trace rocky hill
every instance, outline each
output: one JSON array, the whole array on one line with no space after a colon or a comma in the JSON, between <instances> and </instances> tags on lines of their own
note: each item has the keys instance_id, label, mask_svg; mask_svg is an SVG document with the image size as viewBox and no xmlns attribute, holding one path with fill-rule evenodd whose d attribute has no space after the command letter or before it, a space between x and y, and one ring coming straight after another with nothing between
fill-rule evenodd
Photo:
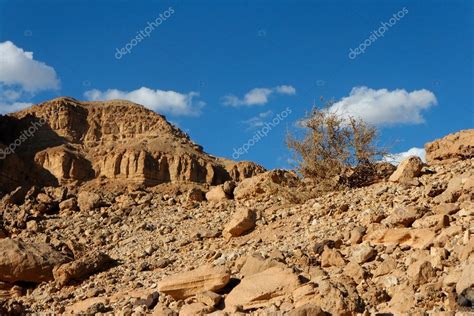
<instances>
[{"instance_id":1,"label":"rocky hill","mask_svg":"<svg viewBox=\"0 0 474 316\"><path fill-rule=\"evenodd\" d=\"M46 117L48 127L35 142L27 143L2 162L17 169L0 169L12 179L23 177L32 160L39 166L35 172L47 171L57 184L19 187L5 195L0 202L0 315L42 314L91 315L374 315L388 314L472 315L474 310L474 130L461 131L426 145L428 163L409 157L396 168L383 168L391 174L373 178L368 185L322 194L315 190L311 181L301 179L293 172L282 170L263 171L254 164L225 161L208 155L161 117L135 105L115 101L104 103L83 103L70 99L58 99L5 118L2 125L15 126ZM55 109L63 103L65 114L55 117L48 109ZM125 119L130 110L137 114L142 123ZM10 144L12 139L2 135L2 144ZM121 185L125 182L141 183L137 186ZM85 177L83 163L90 168ZM15 129L5 130L12 135Z\"/></svg>"},{"instance_id":2,"label":"rocky hill","mask_svg":"<svg viewBox=\"0 0 474 316\"><path fill-rule=\"evenodd\" d=\"M109 182L144 185L149 186L167 182L188 181L215 185L223 183L228 180L240 180L263 171L263 168L251 163L237 163L214 157L206 153L183 132L166 121L164 117L139 105L126 101L118 100L103 102L80 102L74 99L63 97L43 103L5 117L0 118L0 149L7 150L9 145L12 152L0 161L1 185L10 189L23 184L58 185L75 184L95 180L103 184Z\"/></svg>"}]
</instances>

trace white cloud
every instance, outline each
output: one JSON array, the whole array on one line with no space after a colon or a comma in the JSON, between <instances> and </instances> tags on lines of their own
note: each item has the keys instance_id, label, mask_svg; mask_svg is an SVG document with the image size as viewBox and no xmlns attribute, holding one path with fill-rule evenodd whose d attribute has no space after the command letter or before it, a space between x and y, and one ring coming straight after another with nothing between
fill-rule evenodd
<instances>
[{"instance_id":1,"label":"white cloud","mask_svg":"<svg viewBox=\"0 0 474 316\"><path fill-rule=\"evenodd\" d=\"M131 91L123 91L115 89L109 89L105 91L102 91L95 89L84 92L85 97L90 100L103 100L122 99L131 101L143 105L156 112L161 113L165 113L173 115L198 115L205 103L201 101L194 101L193 98L199 96L199 93L195 92L191 92L184 94L173 91L155 90L144 87L139 88L139 89Z\"/></svg>"},{"instance_id":2,"label":"white cloud","mask_svg":"<svg viewBox=\"0 0 474 316\"><path fill-rule=\"evenodd\" d=\"M408 150L404 152L392 154L389 154L385 157L384 157L383 161L389 162L393 164L398 164L403 160L408 157L413 156L417 156L421 158L423 162L426 162L426 153L424 148L413 147Z\"/></svg>"},{"instance_id":3,"label":"white cloud","mask_svg":"<svg viewBox=\"0 0 474 316\"><path fill-rule=\"evenodd\" d=\"M282 85L271 88L255 88L246 93L242 99L241 99L234 95L227 95L223 97L222 103L227 106L235 106L233 107L244 106L263 105L268 103L270 96L275 93L281 94L292 95L296 94L296 90L293 86L287 85Z\"/></svg>"},{"instance_id":4,"label":"white cloud","mask_svg":"<svg viewBox=\"0 0 474 316\"><path fill-rule=\"evenodd\" d=\"M280 85L282 86L278 86L275 88L276 92L283 94L292 95L296 94L296 90L293 86L287 85Z\"/></svg>"},{"instance_id":5,"label":"white cloud","mask_svg":"<svg viewBox=\"0 0 474 316\"><path fill-rule=\"evenodd\" d=\"M8 86L19 85L24 91L32 93L52 89L58 89L60 84L59 80L54 69L42 62L33 59L33 52L28 52L16 46L11 41L8 41L0 43L0 83Z\"/></svg>"},{"instance_id":6,"label":"white cloud","mask_svg":"<svg viewBox=\"0 0 474 316\"><path fill-rule=\"evenodd\" d=\"M425 110L438 103L435 96L432 92L425 89L417 90L409 92L403 89L398 89L391 91L384 89L375 90L364 86L353 88L348 97L345 97L331 106L330 110L347 117L351 116L362 119L368 123L376 125L411 124L417 124L425 122L421 112Z\"/></svg>"},{"instance_id":7,"label":"white cloud","mask_svg":"<svg viewBox=\"0 0 474 316\"><path fill-rule=\"evenodd\" d=\"M58 89L61 84L53 68L40 61L34 60L33 56L33 52L28 52L18 47L10 41L0 43L0 113L9 113L23 109L32 105L32 103L24 101L30 99L37 93L41 91Z\"/></svg>"},{"instance_id":8,"label":"white cloud","mask_svg":"<svg viewBox=\"0 0 474 316\"><path fill-rule=\"evenodd\" d=\"M270 109L269 111L263 112L247 120L243 121L244 124L248 125L248 129L252 129L257 128L264 126L265 122L265 118L266 119L274 114L273 113Z\"/></svg>"}]
</instances>

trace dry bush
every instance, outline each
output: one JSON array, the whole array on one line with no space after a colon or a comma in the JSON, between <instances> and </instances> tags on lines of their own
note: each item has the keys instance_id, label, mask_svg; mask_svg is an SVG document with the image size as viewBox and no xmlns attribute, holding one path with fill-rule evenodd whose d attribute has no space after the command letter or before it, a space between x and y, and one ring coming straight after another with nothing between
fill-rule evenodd
<instances>
[{"instance_id":1,"label":"dry bush","mask_svg":"<svg viewBox=\"0 0 474 316\"><path fill-rule=\"evenodd\" d=\"M377 130L374 126L370 126L360 119L352 117L346 118L328 109L334 103L330 102L323 108L314 107L301 122L306 132L301 139L288 132L286 141L288 148L294 152L297 171L306 178L312 179L322 189L326 190L348 185L357 186L359 182L363 183L365 179L360 179L360 173L356 183L350 180L354 170L362 168L367 176L376 172L375 167L376 161L384 155L385 151L376 146Z\"/></svg>"}]
</instances>

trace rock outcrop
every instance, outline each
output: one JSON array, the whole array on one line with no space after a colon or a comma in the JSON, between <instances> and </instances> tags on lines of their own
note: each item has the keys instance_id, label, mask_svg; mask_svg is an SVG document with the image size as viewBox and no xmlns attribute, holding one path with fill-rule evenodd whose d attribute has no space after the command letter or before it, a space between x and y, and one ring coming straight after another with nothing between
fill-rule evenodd
<instances>
[{"instance_id":1,"label":"rock outcrop","mask_svg":"<svg viewBox=\"0 0 474 316\"><path fill-rule=\"evenodd\" d=\"M467 159L474 157L474 129L467 130L463 130L446 136L440 139L438 139L425 145L426 155L426 159L429 164L440 163L451 161Z\"/></svg>"},{"instance_id":2,"label":"rock outcrop","mask_svg":"<svg viewBox=\"0 0 474 316\"><path fill-rule=\"evenodd\" d=\"M0 160L0 170L2 186L8 190L22 184L63 184L95 180L150 185L172 182L188 181L216 185L231 179L239 181L265 171L262 167L250 162L235 162L214 157L204 152L201 147L190 140L189 136L166 121L165 117L131 102L120 100L101 102L81 102L71 98L61 97L0 118L0 150L13 143L14 150Z\"/></svg>"}]
</instances>

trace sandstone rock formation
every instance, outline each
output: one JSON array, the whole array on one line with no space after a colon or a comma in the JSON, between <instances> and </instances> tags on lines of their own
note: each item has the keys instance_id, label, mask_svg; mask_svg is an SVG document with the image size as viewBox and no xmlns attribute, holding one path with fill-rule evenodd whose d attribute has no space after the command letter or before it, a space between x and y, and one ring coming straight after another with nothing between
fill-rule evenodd
<instances>
[{"instance_id":1,"label":"sandstone rock formation","mask_svg":"<svg viewBox=\"0 0 474 316\"><path fill-rule=\"evenodd\" d=\"M3 176L1 181L3 187L10 189L22 184L64 184L76 181L82 182L96 179L111 180L118 182L152 185L169 182L186 181L213 184L219 184L231 179L239 181L265 171L262 167L250 162L237 162L216 158L207 154L184 133L166 121L165 117L148 110L142 106L126 101L118 100L103 102L81 102L71 98L62 97L32 107L0 119L0 145L14 144L20 134L25 137L16 147L15 154L8 155L6 161L0 161L0 171ZM30 129L28 135L21 134ZM34 179L28 178L34 172Z\"/></svg>"}]
</instances>

